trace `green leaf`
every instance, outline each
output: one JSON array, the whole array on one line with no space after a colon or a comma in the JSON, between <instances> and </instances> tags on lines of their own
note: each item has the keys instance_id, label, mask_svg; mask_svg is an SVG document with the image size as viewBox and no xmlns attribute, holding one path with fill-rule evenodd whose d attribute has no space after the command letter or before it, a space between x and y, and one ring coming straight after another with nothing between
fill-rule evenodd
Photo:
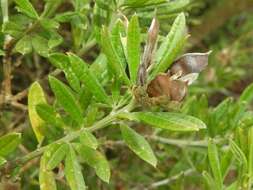
<instances>
[{"instance_id":1,"label":"green leaf","mask_svg":"<svg viewBox=\"0 0 253 190\"><path fill-rule=\"evenodd\" d=\"M226 188L225 190L238 190L238 181L236 181L234 182L227 187Z\"/></svg>"},{"instance_id":2,"label":"green leaf","mask_svg":"<svg viewBox=\"0 0 253 190\"><path fill-rule=\"evenodd\" d=\"M162 4L161 6L162 6L159 11L159 14L171 14L182 11L188 7L191 2L191 0L178 0L176 1L170 1L166 4Z\"/></svg>"},{"instance_id":3,"label":"green leaf","mask_svg":"<svg viewBox=\"0 0 253 190\"><path fill-rule=\"evenodd\" d=\"M20 143L21 141L21 134L19 133L10 133L6 135L0 137L0 157L4 157L8 155L14 151Z\"/></svg>"},{"instance_id":4,"label":"green leaf","mask_svg":"<svg viewBox=\"0 0 253 190\"><path fill-rule=\"evenodd\" d=\"M86 188L80 165L79 164L75 153L72 147L70 145L69 147L69 151L66 157L65 162L65 171L64 169L65 176L69 185L71 189L72 190L85 190Z\"/></svg>"},{"instance_id":5,"label":"green leaf","mask_svg":"<svg viewBox=\"0 0 253 190\"><path fill-rule=\"evenodd\" d=\"M84 39L84 32L87 26L86 23L83 23L84 18L82 18L78 16L74 16L71 21L71 31L74 44L75 49L81 48L80 47L84 41L85 37Z\"/></svg>"},{"instance_id":6,"label":"green leaf","mask_svg":"<svg viewBox=\"0 0 253 190\"><path fill-rule=\"evenodd\" d=\"M60 35L55 31L50 31L49 33L50 37L48 41L48 47L51 49L59 45L63 42L63 39L61 35Z\"/></svg>"},{"instance_id":7,"label":"green leaf","mask_svg":"<svg viewBox=\"0 0 253 190\"><path fill-rule=\"evenodd\" d=\"M241 95L239 100L240 102L244 102L248 104L252 101L253 97L253 83L248 86L246 88Z\"/></svg>"},{"instance_id":8,"label":"green leaf","mask_svg":"<svg viewBox=\"0 0 253 190\"><path fill-rule=\"evenodd\" d=\"M47 39L39 35L36 35L32 37L32 45L34 49L38 54L42 56L47 57L49 53L48 41Z\"/></svg>"},{"instance_id":9,"label":"green leaf","mask_svg":"<svg viewBox=\"0 0 253 190\"><path fill-rule=\"evenodd\" d=\"M1 50L0 48L0 56L4 56L5 54L4 50Z\"/></svg>"},{"instance_id":10,"label":"green leaf","mask_svg":"<svg viewBox=\"0 0 253 190\"><path fill-rule=\"evenodd\" d=\"M6 159L0 156L0 167L4 165L7 161Z\"/></svg>"},{"instance_id":11,"label":"green leaf","mask_svg":"<svg viewBox=\"0 0 253 190\"><path fill-rule=\"evenodd\" d=\"M55 1L49 0L45 0L46 2L45 6L44 7L43 13L42 13L41 17L45 18L45 17L49 18L52 14L54 14L59 6L63 1L64 0L53 0Z\"/></svg>"},{"instance_id":12,"label":"green leaf","mask_svg":"<svg viewBox=\"0 0 253 190\"><path fill-rule=\"evenodd\" d=\"M87 65L82 59L75 55L71 53L68 54L71 65L72 68L77 77L80 79L91 92L95 97L98 100L105 103L109 103L110 101L104 89L99 82L93 73L91 72L90 71Z\"/></svg>"},{"instance_id":13,"label":"green leaf","mask_svg":"<svg viewBox=\"0 0 253 190\"><path fill-rule=\"evenodd\" d=\"M127 39L127 57L130 74L131 81L135 84L137 79L138 65L139 67L140 61L140 44L141 40L140 33L140 29L137 15L134 15L131 19L129 25L128 24Z\"/></svg>"},{"instance_id":14,"label":"green leaf","mask_svg":"<svg viewBox=\"0 0 253 190\"><path fill-rule=\"evenodd\" d=\"M62 70L63 70L69 66L69 61L68 56L62 53L53 53L51 54L50 54L48 58L51 63L56 67Z\"/></svg>"},{"instance_id":15,"label":"green leaf","mask_svg":"<svg viewBox=\"0 0 253 190\"><path fill-rule=\"evenodd\" d=\"M208 144L208 155L209 161L212 171L213 175L215 179L216 187L220 190L222 190L223 182L221 171L220 162L218 154L218 151L216 146L213 140L209 139Z\"/></svg>"},{"instance_id":16,"label":"green leaf","mask_svg":"<svg viewBox=\"0 0 253 190\"><path fill-rule=\"evenodd\" d=\"M101 43L102 49L106 56L108 61L107 63L109 68L113 74L114 74L115 78L120 79L118 78L123 77L123 79L126 84L130 84L129 80L125 72L123 67L124 63L121 63L121 61L114 48L112 44L112 41L110 37L110 34L107 27L104 26L102 29L101 38Z\"/></svg>"},{"instance_id":17,"label":"green leaf","mask_svg":"<svg viewBox=\"0 0 253 190\"><path fill-rule=\"evenodd\" d=\"M49 124L53 126L59 127L63 127L64 126L64 122L63 122L61 117L60 116L53 107L47 104L38 104L36 107L36 111L41 119L42 119Z\"/></svg>"},{"instance_id":18,"label":"green leaf","mask_svg":"<svg viewBox=\"0 0 253 190\"><path fill-rule=\"evenodd\" d=\"M51 76L49 76L49 80L50 86L55 95L57 100L61 105L66 112L70 115L72 119L76 121L79 125L83 124L83 118L82 111L80 106L76 100L70 89L63 83L57 79Z\"/></svg>"},{"instance_id":19,"label":"green leaf","mask_svg":"<svg viewBox=\"0 0 253 190\"><path fill-rule=\"evenodd\" d=\"M125 30L124 25L120 19L118 19L115 25L112 30L111 34L112 44L115 50L117 50L116 53L117 53L120 60L121 65L122 63L123 68L126 68L127 63L126 56L124 51L124 47L122 43L121 37L125 34Z\"/></svg>"},{"instance_id":20,"label":"green leaf","mask_svg":"<svg viewBox=\"0 0 253 190\"><path fill-rule=\"evenodd\" d=\"M98 142L96 138L91 132L87 131L83 131L80 136L80 140L81 144L82 144L91 148L96 149L97 149L98 145Z\"/></svg>"},{"instance_id":21,"label":"green leaf","mask_svg":"<svg viewBox=\"0 0 253 190\"><path fill-rule=\"evenodd\" d=\"M44 19L40 20L40 22L41 26L45 29L58 29L60 25L59 24L58 22L52 19L42 18Z\"/></svg>"},{"instance_id":22,"label":"green leaf","mask_svg":"<svg viewBox=\"0 0 253 190\"><path fill-rule=\"evenodd\" d=\"M229 150L227 150L223 152L221 159L221 171L223 179L226 177L229 170L230 164L231 166L233 156L231 151Z\"/></svg>"},{"instance_id":23,"label":"green leaf","mask_svg":"<svg viewBox=\"0 0 253 190\"><path fill-rule=\"evenodd\" d=\"M104 156L99 152L89 147L80 145L76 147L83 160L90 166L95 169L96 174L99 178L105 182L109 183L110 177L110 167L108 162Z\"/></svg>"},{"instance_id":24,"label":"green leaf","mask_svg":"<svg viewBox=\"0 0 253 190\"><path fill-rule=\"evenodd\" d=\"M77 92L79 92L81 88L80 86L80 82L78 78L70 66L70 64L68 67L64 69L64 73L67 80L71 87Z\"/></svg>"},{"instance_id":25,"label":"green leaf","mask_svg":"<svg viewBox=\"0 0 253 190\"><path fill-rule=\"evenodd\" d=\"M14 22L10 21L3 23L2 27L2 31L3 33L11 35L13 37L17 38L21 36L22 36L24 28L25 27L21 26L18 24Z\"/></svg>"},{"instance_id":26,"label":"green leaf","mask_svg":"<svg viewBox=\"0 0 253 190\"><path fill-rule=\"evenodd\" d=\"M206 125L200 120L192 116L187 115L179 113L165 112L135 112L123 115L122 116L132 120L134 120L143 122L154 127L170 130L175 131L199 131L197 130L206 128Z\"/></svg>"},{"instance_id":27,"label":"green leaf","mask_svg":"<svg viewBox=\"0 0 253 190\"><path fill-rule=\"evenodd\" d=\"M202 174L208 185L210 190L213 189L217 188L215 186L215 182L211 175L206 171L203 171Z\"/></svg>"},{"instance_id":28,"label":"green leaf","mask_svg":"<svg viewBox=\"0 0 253 190\"><path fill-rule=\"evenodd\" d=\"M59 22L64 22L62 23L66 22L70 22L75 15L76 17L76 14L78 13L74 12L68 11L70 12L65 12L58 14L57 13L54 19Z\"/></svg>"},{"instance_id":29,"label":"green leaf","mask_svg":"<svg viewBox=\"0 0 253 190\"><path fill-rule=\"evenodd\" d=\"M24 55L31 52L32 51L32 47L31 38L27 35L26 35L18 41L15 47L15 50L20 53Z\"/></svg>"},{"instance_id":30,"label":"green leaf","mask_svg":"<svg viewBox=\"0 0 253 190\"><path fill-rule=\"evenodd\" d=\"M55 144L51 144L47 149L44 154L46 154L50 157L49 158L46 164L46 168L49 170L51 170L58 166L61 161L65 158L65 156L68 152L68 148L69 148L67 144L65 143L61 144L53 143Z\"/></svg>"},{"instance_id":31,"label":"green leaf","mask_svg":"<svg viewBox=\"0 0 253 190\"><path fill-rule=\"evenodd\" d=\"M249 151L248 160L248 169L249 177L251 177L252 179L253 175L253 127L251 127L250 129L249 127L248 140L248 149L249 147L248 153Z\"/></svg>"},{"instance_id":32,"label":"green leaf","mask_svg":"<svg viewBox=\"0 0 253 190\"><path fill-rule=\"evenodd\" d=\"M145 139L145 138L134 131L134 130L129 127L125 125L121 125L120 128L122 136L124 140L130 149L137 155L142 159L150 164L155 167L157 163L157 160L154 154L152 149L149 144Z\"/></svg>"},{"instance_id":33,"label":"green leaf","mask_svg":"<svg viewBox=\"0 0 253 190\"><path fill-rule=\"evenodd\" d=\"M246 172L247 172L248 164L247 159L245 155L239 146L232 140L230 140L230 147L233 154L239 164L242 164L243 168L243 171Z\"/></svg>"},{"instance_id":34,"label":"green leaf","mask_svg":"<svg viewBox=\"0 0 253 190\"><path fill-rule=\"evenodd\" d=\"M68 56L62 53L53 53L49 55L49 61L56 67L64 71L65 76L68 82L73 89L78 92L81 90L80 87L80 82L78 78L74 72L70 64Z\"/></svg>"},{"instance_id":35,"label":"green leaf","mask_svg":"<svg viewBox=\"0 0 253 190\"><path fill-rule=\"evenodd\" d=\"M40 165L39 177L40 189L43 190L57 190L56 184L54 176L54 173L52 171L48 171L46 167L48 161L50 157L50 155L44 153L42 157L41 156Z\"/></svg>"},{"instance_id":36,"label":"green leaf","mask_svg":"<svg viewBox=\"0 0 253 190\"><path fill-rule=\"evenodd\" d=\"M186 30L186 26L185 17L183 13L182 13L177 16L177 17L174 22L169 33L166 38L162 43L159 48L155 56L155 67L152 73L152 77L153 77L160 72L163 72L167 70L177 56L183 45L186 39L186 34L185 36Z\"/></svg>"},{"instance_id":37,"label":"green leaf","mask_svg":"<svg viewBox=\"0 0 253 190\"><path fill-rule=\"evenodd\" d=\"M227 114L229 107L230 106L232 102L232 98L230 97L228 98L227 98L220 103L213 111L213 113L212 113L217 121L218 121L223 118L224 115Z\"/></svg>"},{"instance_id":38,"label":"green leaf","mask_svg":"<svg viewBox=\"0 0 253 190\"><path fill-rule=\"evenodd\" d=\"M16 4L18 5L17 8L18 11L25 14L26 15L32 18L37 19L39 18L39 16L33 6L29 1L30 0L15 0Z\"/></svg>"},{"instance_id":39,"label":"green leaf","mask_svg":"<svg viewBox=\"0 0 253 190\"><path fill-rule=\"evenodd\" d=\"M34 132L39 143L41 143L44 137L43 132L43 127L45 124L45 123L39 116L36 111L36 107L38 104L47 103L44 94L43 90L38 82L34 82L31 86L29 90L28 97L28 109L30 121Z\"/></svg>"}]
</instances>

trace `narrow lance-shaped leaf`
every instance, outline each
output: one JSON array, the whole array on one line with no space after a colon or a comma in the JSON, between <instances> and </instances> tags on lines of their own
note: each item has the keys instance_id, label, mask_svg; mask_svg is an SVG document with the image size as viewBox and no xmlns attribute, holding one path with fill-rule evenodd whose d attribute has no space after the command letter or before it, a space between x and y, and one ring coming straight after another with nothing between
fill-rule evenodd
<instances>
[{"instance_id":1,"label":"narrow lance-shaped leaf","mask_svg":"<svg viewBox=\"0 0 253 190\"><path fill-rule=\"evenodd\" d=\"M238 163L242 164L243 168L243 171L246 172L247 172L248 164L247 159L244 153L238 145L232 140L230 140L230 147L233 154L235 158L238 162Z\"/></svg>"},{"instance_id":2,"label":"narrow lance-shaped leaf","mask_svg":"<svg viewBox=\"0 0 253 190\"><path fill-rule=\"evenodd\" d=\"M69 66L69 61L68 56L62 53L53 53L51 54L50 54L48 58L51 63L56 67L62 70L67 67Z\"/></svg>"},{"instance_id":3,"label":"narrow lance-shaped leaf","mask_svg":"<svg viewBox=\"0 0 253 190\"><path fill-rule=\"evenodd\" d=\"M168 68L172 63L174 59L175 59L182 47L181 45L183 44L186 38L185 31L186 33L186 28L185 17L183 13L182 13L178 15L178 16L175 20L170 31L165 40L161 45L158 50L155 56L155 66L153 71L152 72L152 77L153 77L160 72L163 72L168 69Z\"/></svg>"},{"instance_id":4,"label":"narrow lance-shaped leaf","mask_svg":"<svg viewBox=\"0 0 253 190\"><path fill-rule=\"evenodd\" d=\"M118 80L121 76L126 84L130 84L129 80L126 74L122 65L124 64L119 62L121 61L114 48L111 41L110 34L107 27L106 29L105 25L102 29L101 38L101 44L103 51L105 54L107 58L108 62L108 68L112 71L114 75Z\"/></svg>"},{"instance_id":5,"label":"narrow lance-shaped leaf","mask_svg":"<svg viewBox=\"0 0 253 190\"><path fill-rule=\"evenodd\" d=\"M225 114L226 114L232 102L232 98L231 97L224 100L214 109L212 113L217 121L219 121L224 115Z\"/></svg>"},{"instance_id":6,"label":"narrow lance-shaped leaf","mask_svg":"<svg viewBox=\"0 0 253 190\"><path fill-rule=\"evenodd\" d=\"M53 14L54 14L57 9L59 6L63 1L64 0L56 0L52 1L50 0L46 0L46 4L45 4L43 12L41 16L44 17L49 17Z\"/></svg>"},{"instance_id":7,"label":"narrow lance-shaped leaf","mask_svg":"<svg viewBox=\"0 0 253 190\"><path fill-rule=\"evenodd\" d=\"M80 82L78 78L72 69L70 65L69 59L68 56L62 53L53 53L49 55L49 59L52 64L56 67L64 71L65 76L68 82L73 89L78 92L80 91Z\"/></svg>"},{"instance_id":8,"label":"narrow lance-shaped leaf","mask_svg":"<svg viewBox=\"0 0 253 190\"><path fill-rule=\"evenodd\" d=\"M95 169L96 174L99 178L105 182L109 183L110 177L110 167L108 162L104 156L99 152L89 147L78 144L76 147L82 158L87 164Z\"/></svg>"},{"instance_id":9,"label":"narrow lance-shaped leaf","mask_svg":"<svg viewBox=\"0 0 253 190\"><path fill-rule=\"evenodd\" d=\"M24 55L31 52L32 51L32 47L31 38L27 35L26 35L18 41L15 47L15 50L20 53Z\"/></svg>"},{"instance_id":10,"label":"narrow lance-shaped leaf","mask_svg":"<svg viewBox=\"0 0 253 190\"><path fill-rule=\"evenodd\" d=\"M140 63L140 29L137 15L134 15L131 19L128 26L127 37L127 57L130 74L131 81L135 84L136 83L138 67Z\"/></svg>"},{"instance_id":11,"label":"narrow lance-shaped leaf","mask_svg":"<svg viewBox=\"0 0 253 190\"><path fill-rule=\"evenodd\" d=\"M68 54L71 65L72 68L77 77L81 80L96 98L98 100L105 103L109 103L110 101L105 91L93 73L91 72L90 71L87 65L82 59L75 55L71 53Z\"/></svg>"},{"instance_id":12,"label":"narrow lance-shaped leaf","mask_svg":"<svg viewBox=\"0 0 253 190\"><path fill-rule=\"evenodd\" d=\"M57 114L56 110L51 106L47 104L38 104L36 107L36 111L41 119L42 119L47 123L53 126L59 127L63 127L64 125L64 123L62 119L59 114Z\"/></svg>"},{"instance_id":13,"label":"narrow lance-shaped leaf","mask_svg":"<svg viewBox=\"0 0 253 190\"><path fill-rule=\"evenodd\" d=\"M125 33L125 29L123 24L121 20L119 19L118 19L115 25L112 30L111 38L112 40L112 44L115 50L117 50L116 53L117 53L120 60L121 65L122 63L123 68L126 68L127 63L126 56L124 51L124 47L121 40L121 36L125 34L122 33Z\"/></svg>"},{"instance_id":14,"label":"narrow lance-shaped leaf","mask_svg":"<svg viewBox=\"0 0 253 190\"><path fill-rule=\"evenodd\" d=\"M49 170L51 170L58 166L61 161L65 158L65 156L68 152L68 145L66 143L60 144L55 143L55 144L50 145L48 149L44 152L49 156L49 158L46 164L46 168Z\"/></svg>"},{"instance_id":15,"label":"narrow lance-shaped leaf","mask_svg":"<svg viewBox=\"0 0 253 190\"><path fill-rule=\"evenodd\" d=\"M159 14L173 14L173 13L185 10L186 7L187 9L187 7L191 2L191 0L179 0L175 1L170 1L166 4L165 5L161 4L162 7L160 7Z\"/></svg>"},{"instance_id":16,"label":"narrow lance-shaped leaf","mask_svg":"<svg viewBox=\"0 0 253 190\"><path fill-rule=\"evenodd\" d=\"M231 165L233 156L231 150L226 150L222 156L220 163L222 164L220 164L221 166L221 171L223 179L226 177Z\"/></svg>"},{"instance_id":17,"label":"narrow lance-shaped leaf","mask_svg":"<svg viewBox=\"0 0 253 190\"><path fill-rule=\"evenodd\" d=\"M215 182L211 175L206 171L203 171L202 176L203 174L203 176L206 181L206 182L208 185L210 189L215 189Z\"/></svg>"},{"instance_id":18,"label":"narrow lance-shaped leaf","mask_svg":"<svg viewBox=\"0 0 253 190\"><path fill-rule=\"evenodd\" d=\"M220 162L218 154L218 151L216 146L213 141L214 140L209 139L208 144L208 155L209 161L212 171L213 175L215 179L216 187L220 190L222 190L223 183L221 171Z\"/></svg>"},{"instance_id":19,"label":"narrow lance-shaped leaf","mask_svg":"<svg viewBox=\"0 0 253 190\"><path fill-rule=\"evenodd\" d=\"M18 5L17 7L18 11L23 13L32 18L37 19L39 16L33 6L29 1L30 0L15 0L16 4Z\"/></svg>"},{"instance_id":20,"label":"narrow lance-shaped leaf","mask_svg":"<svg viewBox=\"0 0 253 190\"><path fill-rule=\"evenodd\" d=\"M250 103L252 101L253 97L253 83L248 86L246 88L241 95L239 101L242 102Z\"/></svg>"},{"instance_id":21,"label":"narrow lance-shaped leaf","mask_svg":"<svg viewBox=\"0 0 253 190\"><path fill-rule=\"evenodd\" d=\"M50 159L50 155L44 153L42 157L41 156L40 165L39 177L40 189L43 190L57 190L56 183L54 177L54 173L52 171L48 171L46 167L46 162L47 164L49 157Z\"/></svg>"},{"instance_id":22,"label":"narrow lance-shaped leaf","mask_svg":"<svg viewBox=\"0 0 253 190\"><path fill-rule=\"evenodd\" d=\"M96 138L93 134L88 131L83 131L80 136L80 140L81 144L89 147L95 149L97 149L98 145L98 142Z\"/></svg>"},{"instance_id":23,"label":"narrow lance-shaped leaf","mask_svg":"<svg viewBox=\"0 0 253 190\"><path fill-rule=\"evenodd\" d=\"M206 128L206 125L200 120L192 116L187 115L179 113L163 112L134 112L132 113L126 114L122 114L121 116L131 120L140 121L145 123L154 127L170 130L175 131L197 131L200 129Z\"/></svg>"},{"instance_id":24,"label":"narrow lance-shaped leaf","mask_svg":"<svg viewBox=\"0 0 253 190\"><path fill-rule=\"evenodd\" d=\"M248 140L248 141L249 146L248 144L249 151L248 149L249 154L248 159L248 169L249 177L252 178L253 178L253 127L251 127L250 129L249 127Z\"/></svg>"},{"instance_id":25,"label":"narrow lance-shaped leaf","mask_svg":"<svg viewBox=\"0 0 253 190\"><path fill-rule=\"evenodd\" d=\"M69 113L73 120L74 119L80 126L83 122L83 118L82 111L74 96L69 88L63 83L57 79L51 76L49 76L49 81L51 88L53 91L58 101L64 109L65 111Z\"/></svg>"},{"instance_id":26,"label":"narrow lance-shaped leaf","mask_svg":"<svg viewBox=\"0 0 253 190\"><path fill-rule=\"evenodd\" d=\"M68 183L71 189L72 190L85 190L86 188L80 165L79 164L74 150L71 145L70 147L69 145L69 151L66 157L65 164L65 169L64 173Z\"/></svg>"},{"instance_id":27,"label":"narrow lance-shaped leaf","mask_svg":"<svg viewBox=\"0 0 253 190\"><path fill-rule=\"evenodd\" d=\"M30 121L34 132L39 143L43 140L44 137L43 132L43 127L45 124L45 123L39 116L36 111L36 106L39 104L43 103L47 103L45 98L44 93L39 83L38 82L34 82L31 86L29 90L28 97L28 109Z\"/></svg>"},{"instance_id":28,"label":"narrow lance-shaped leaf","mask_svg":"<svg viewBox=\"0 0 253 190\"><path fill-rule=\"evenodd\" d=\"M1 137L0 138L0 157L4 157L8 155L15 150L20 143L21 141L21 134L19 133L10 133L5 135Z\"/></svg>"},{"instance_id":29,"label":"narrow lance-shaped leaf","mask_svg":"<svg viewBox=\"0 0 253 190\"><path fill-rule=\"evenodd\" d=\"M8 161L6 159L0 156L0 167L6 163Z\"/></svg>"},{"instance_id":30,"label":"narrow lance-shaped leaf","mask_svg":"<svg viewBox=\"0 0 253 190\"><path fill-rule=\"evenodd\" d=\"M129 127L125 125L121 125L120 127L122 136L124 140L130 149L137 155L142 159L150 164L155 167L157 163L157 160L154 154L152 149L149 144L145 139L143 136L139 135L139 134Z\"/></svg>"},{"instance_id":31,"label":"narrow lance-shaped leaf","mask_svg":"<svg viewBox=\"0 0 253 190\"><path fill-rule=\"evenodd\" d=\"M32 45L35 51L40 55L44 57L47 57L49 53L50 48L48 46L48 40L45 38L39 35L36 35L32 37Z\"/></svg>"}]
</instances>

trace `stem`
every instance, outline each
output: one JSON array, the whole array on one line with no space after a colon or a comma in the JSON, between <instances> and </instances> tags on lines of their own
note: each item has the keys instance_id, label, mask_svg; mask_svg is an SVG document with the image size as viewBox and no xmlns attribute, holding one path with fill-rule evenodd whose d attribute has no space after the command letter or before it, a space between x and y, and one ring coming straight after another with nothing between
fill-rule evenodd
<instances>
[{"instance_id":1,"label":"stem","mask_svg":"<svg viewBox=\"0 0 253 190\"><path fill-rule=\"evenodd\" d=\"M4 79L2 83L3 95L3 100L4 102L6 98L8 101L9 96L11 96L11 59L9 55L8 51L5 51L5 54L3 58L3 67ZM8 10L8 0L1 0L1 5L3 17L3 23L7 23L9 21ZM8 35L5 36L4 45L4 50L6 50L8 49L8 45L11 39L12 38Z\"/></svg>"},{"instance_id":2,"label":"stem","mask_svg":"<svg viewBox=\"0 0 253 190\"><path fill-rule=\"evenodd\" d=\"M185 140L173 139L165 138L157 136L149 136L150 139L163 143L171 145L180 146L178 147L190 146L207 147L208 142L204 140L197 141Z\"/></svg>"},{"instance_id":3,"label":"stem","mask_svg":"<svg viewBox=\"0 0 253 190\"><path fill-rule=\"evenodd\" d=\"M151 184L148 188L149 189L155 189L159 187L159 186L168 185L169 183L178 179L182 176L187 176L192 174L195 170L193 169L188 169L186 170L181 172L167 179L162 180Z\"/></svg>"},{"instance_id":4,"label":"stem","mask_svg":"<svg viewBox=\"0 0 253 190\"><path fill-rule=\"evenodd\" d=\"M88 128L82 127L80 130L72 132L64 137L54 142L55 143L70 142L79 137L80 135L83 131L87 131L92 132L103 128L107 126L108 126L108 124L116 120L121 113L130 111L134 108L133 101L128 104L128 105L121 109L116 112L113 112L108 115L101 120L97 122L91 127ZM14 163L19 164L23 164L30 160L39 156L45 151L50 144L48 145L47 145L37 149L21 158L15 160Z\"/></svg>"},{"instance_id":5,"label":"stem","mask_svg":"<svg viewBox=\"0 0 253 190\"><path fill-rule=\"evenodd\" d=\"M78 51L77 55L78 54L80 56L84 55L86 52L96 45L96 41L97 40L93 39L89 41Z\"/></svg>"}]
</instances>

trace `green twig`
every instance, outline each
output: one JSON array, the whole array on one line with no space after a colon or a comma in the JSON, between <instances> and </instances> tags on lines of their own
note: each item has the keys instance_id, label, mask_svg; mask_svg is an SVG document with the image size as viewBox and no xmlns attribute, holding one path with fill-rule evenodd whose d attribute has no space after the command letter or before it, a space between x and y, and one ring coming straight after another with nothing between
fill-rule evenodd
<instances>
[{"instance_id":1,"label":"green twig","mask_svg":"<svg viewBox=\"0 0 253 190\"><path fill-rule=\"evenodd\" d=\"M83 131L87 131L92 132L101 129L105 127L110 123L117 120L119 115L122 113L132 111L130 110L134 109L134 105L131 101L128 105L121 109L116 112L113 112L108 115L101 120L97 122L91 127L87 128L83 127L79 130L77 131L75 131L56 141L54 143L70 142L79 137L80 135ZM14 165L17 164L23 164L30 160L35 158L39 156L46 150L49 145L48 145L41 147L30 153L21 158L19 158L14 161Z\"/></svg>"}]
</instances>

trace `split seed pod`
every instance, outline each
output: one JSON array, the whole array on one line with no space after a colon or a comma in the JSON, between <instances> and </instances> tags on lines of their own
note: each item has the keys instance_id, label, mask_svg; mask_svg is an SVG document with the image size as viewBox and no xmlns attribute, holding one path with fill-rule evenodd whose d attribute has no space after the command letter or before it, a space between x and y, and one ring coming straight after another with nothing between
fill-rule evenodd
<instances>
[{"instance_id":1,"label":"split seed pod","mask_svg":"<svg viewBox=\"0 0 253 190\"><path fill-rule=\"evenodd\" d=\"M177 79L175 80L171 78L169 74L160 74L156 76L156 78L151 81L148 85L147 90L148 96L152 98L153 97L167 96L169 100L173 101L177 101L179 102L183 100L187 93L187 81L185 81Z\"/></svg>"},{"instance_id":2,"label":"split seed pod","mask_svg":"<svg viewBox=\"0 0 253 190\"><path fill-rule=\"evenodd\" d=\"M152 61L153 54L155 50L156 46L157 39L159 30L159 24L157 19L155 18L153 18L152 22L148 31L148 36L146 44L144 48L144 52L142 58L141 63L138 69L138 78L137 85L139 85L143 86L146 84L147 76L147 68L151 65Z\"/></svg>"},{"instance_id":3,"label":"split seed pod","mask_svg":"<svg viewBox=\"0 0 253 190\"><path fill-rule=\"evenodd\" d=\"M166 96L172 101L177 101L179 102L183 100L187 93L188 85L191 85L198 77L198 73L205 69L208 64L208 55L211 53L209 52L205 53L191 53L185 54L176 60L172 65L171 69L165 74L159 74L148 84L147 89L147 93L149 97L153 97Z\"/></svg>"},{"instance_id":4,"label":"split seed pod","mask_svg":"<svg viewBox=\"0 0 253 190\"><path fill-rule=\"evenodd\" d=\"M205 69L208 64L208 55L212 52L210 51L206 53L188 53L183 55L176 60L172 65L170 69L170 74L173 75L177 73L181 73L181 76L192 73L199 73Z\"/></svg>"}]
</instances>

